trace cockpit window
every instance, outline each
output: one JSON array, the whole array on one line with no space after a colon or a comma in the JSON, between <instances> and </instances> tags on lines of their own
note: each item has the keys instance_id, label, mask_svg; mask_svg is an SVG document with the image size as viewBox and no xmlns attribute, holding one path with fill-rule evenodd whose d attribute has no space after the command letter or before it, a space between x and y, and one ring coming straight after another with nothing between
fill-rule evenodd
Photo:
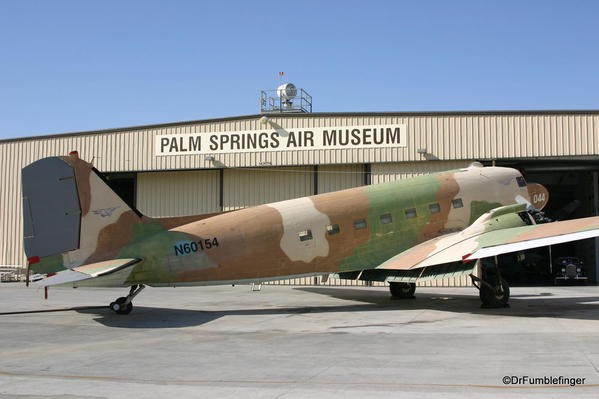
<instances>
[{"instance_id":1,"label":"cockpit window","mask_svg":"<svg viewBox=\"0 0 599 399\"><path fill-rule=\"evenodd\" d=\"M517 183L519 187L525 187L527 184L524 178L525 177L520 176L516 178Z\"/></svg>"}]
</instances>

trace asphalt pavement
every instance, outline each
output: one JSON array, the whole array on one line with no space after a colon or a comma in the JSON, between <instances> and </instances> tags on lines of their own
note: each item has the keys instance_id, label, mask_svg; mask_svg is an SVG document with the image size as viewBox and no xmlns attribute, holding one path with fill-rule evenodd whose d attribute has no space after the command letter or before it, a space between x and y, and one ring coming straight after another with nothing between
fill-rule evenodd
<instances>
[{"instance_id":1,"label":"asphalt pavement","mask_svg":"<svg viewBox=\"0 0 599 399\"><path fill-rule=\"evenodd\" d=\"M300 287L263 285L261 291L252 292L249 286L166 288L147 288L136 298L130 315L115 315L106 305L127 293L127 289L88 289L50 288L48 301L43 299L43 290L14 283L0 284L0 312L30 312L0 315L0 398L166 398L207 397L230 398L398 397L400 393L419 397L579 397L599 397L599 286L513 288L509 308L482 310L475 288L418 288L415 300L392 300L387 289L379 287Z\"/></svg>"}]
</instances>

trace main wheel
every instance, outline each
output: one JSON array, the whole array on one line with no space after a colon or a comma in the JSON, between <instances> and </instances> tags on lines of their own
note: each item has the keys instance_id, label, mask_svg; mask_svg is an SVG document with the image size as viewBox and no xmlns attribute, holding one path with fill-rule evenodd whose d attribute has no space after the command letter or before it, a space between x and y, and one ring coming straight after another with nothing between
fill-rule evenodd
<instances>
[{"instance_id":1,"label":"main wheel","mask_svg":"<svg viewBox=\"0 0 599 399\"><path fill-rule=\"evenodd\" d=\"M415 283L391 282L390 283L389 287L392 297L397 298L405 299L410 298L414 298L414 295L416 287Z\"/></svg>"},{"instance_id":2,"label":"main wheel","mask_svg":"<svg viewBox=\"0 0 599 399\"><path fill-rule=\"evenodd\" d=\"M120 297L109 305L111 310L118 314L129 314L132 310L133 306L131 302L129 302L125 307L126 297Z\"/></svg>"},{"instance_id":3,"label":"main wheel","mask_svg":"<svg viewBox=\"0 0 599 399\"><path fill-rule=\"evenodd\" d=\"M506 307L509 299L510 293L509 285L505 279L501 279L501 284L494 288L489 287L485 284L481 284L479 294L484 307L493 308Z\"/></svg>"}]
</instances>

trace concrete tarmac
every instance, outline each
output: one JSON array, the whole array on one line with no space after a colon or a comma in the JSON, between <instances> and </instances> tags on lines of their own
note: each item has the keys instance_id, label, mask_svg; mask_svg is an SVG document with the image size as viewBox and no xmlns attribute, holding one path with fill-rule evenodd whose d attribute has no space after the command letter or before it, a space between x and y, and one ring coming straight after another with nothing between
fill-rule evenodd
<instances>
[{"instance_id":1,"label":"concrete tarmac","mask_svg":"<svg viewBox=\"0 0 599 399\"><path fill-rule=\"evenodd\" d=\"M391 300L386 287L298 287L265 285L260 292L251 292L249 286L232 286L146 289L136 298L131 315L118 315L106 308L87 308L65 311L0 315L0 398L169 398L206 397L233 398L398 397L401 393L419 397L539 397L599 397L599 287L552 287L512 288L511 308L482 309L475 288L418 288L415 300ZM61 309L76 306L103 306L126 293L127 289L86 289L50 288L48 301L43 299L43 290L15 284L0 284L0 312ZM543 380L534 385L511 378L556 377L579 378L577 386Z\"/></svg>"}]
</instances>

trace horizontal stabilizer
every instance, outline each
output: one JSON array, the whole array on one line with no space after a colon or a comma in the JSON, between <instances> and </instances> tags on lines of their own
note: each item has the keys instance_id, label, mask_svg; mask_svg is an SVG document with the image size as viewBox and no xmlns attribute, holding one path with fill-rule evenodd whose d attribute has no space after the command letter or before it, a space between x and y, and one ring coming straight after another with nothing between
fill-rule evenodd
<instances>
[{"instance_id":1,"label":"horizontal stabilizer","mask_svg":"<svg viewBox=\"0 0 599 399\"><path fill-rule=\"evenodd\" d=\"M38 282L37 284L41 286L50 286L67 284L92 279L98 279L115 273L131 267L142 260L138 258L124 258L105 261L89 264L77 267L60 272Z\"/></svg>"}]
</instances>

